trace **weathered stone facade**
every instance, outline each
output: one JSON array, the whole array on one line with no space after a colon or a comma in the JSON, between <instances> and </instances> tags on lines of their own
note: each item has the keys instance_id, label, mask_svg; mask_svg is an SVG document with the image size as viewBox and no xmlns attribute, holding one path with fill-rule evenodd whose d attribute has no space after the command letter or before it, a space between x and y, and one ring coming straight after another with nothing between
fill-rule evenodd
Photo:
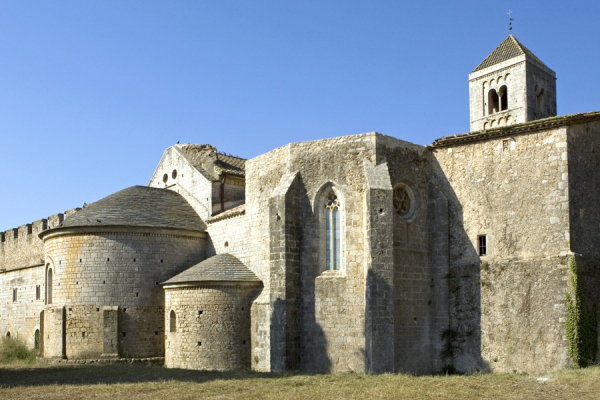
<instances>
[{"instance_id":1,"label":"weathered stone facade","mask_svg":"<svg viewBox=\"0 0 600 400\"><path fill-rule=\"evenodd\" d=\"M573 294L571 265L576 262L583 305L590 310L600 309L600 253L598 244L600 182L596 171L600 161L600 112L556 117L555 73L510 35L470 76L472 132L438 139L430 147L419 146L375 132L287 145L249 160L219 153L213 146L178 144L166 150L148 186L125 189L86 207L4 232L0 246L0 333L23 339L47 358L127 358L164 357L167 367L222 370L251 368L258 371L383 372L433 373L452 370L547 371L572 365L565 325L568 315L566 297Z\"/></svg>"}]
</instances>

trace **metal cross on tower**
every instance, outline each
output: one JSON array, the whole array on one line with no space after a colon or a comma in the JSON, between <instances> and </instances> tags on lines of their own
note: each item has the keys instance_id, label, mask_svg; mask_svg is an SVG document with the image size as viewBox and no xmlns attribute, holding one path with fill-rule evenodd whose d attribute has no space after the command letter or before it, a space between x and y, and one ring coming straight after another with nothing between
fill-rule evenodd
<instances>
[{"instance_id":1,"label":"metal cross on tower","mask_svg":"<svg viewBox=\"0 0 600 400\"><path fill-rule=\"evenodd\" d=\"M509 21L509 32L512 31L512 22L515 20L512 17L512 12L513 14L512 10L510 10L508 11Z\"/></svg>"}]
</instances>

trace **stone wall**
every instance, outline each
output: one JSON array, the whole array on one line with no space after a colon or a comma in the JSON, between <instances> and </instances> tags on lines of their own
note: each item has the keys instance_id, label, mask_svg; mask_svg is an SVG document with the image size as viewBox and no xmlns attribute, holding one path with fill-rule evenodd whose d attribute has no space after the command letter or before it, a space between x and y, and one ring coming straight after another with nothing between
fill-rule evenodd
<instances>
[{"instance_id":1,"label":"stone wall","mask_svg":"<svg viewBox=\"0 0 600 400\"><path fill-rule=\"evenodd\" d=\"M250 251L252 247L250 242L251 222L250 218L243 210L233 216L225 217L214 220L209 220L207 226L208 237L207 246L207 258L217 254L225 253L229 253L235 256L248 266L251 255Z\"/></svg>"},{"instance_id":2,"label":"stone wall","mask_svg":"<svg viewBox=\"0 0 600 400\"><path fill-rule=\"evenodd\" d=\"M387 160L392 188L397 188L401 185L407 185L414 195L414 209L402 217L394 208L390 216L393 223L394 278L395 370L399 372L422 373L435 373L443 370L442 353L442 335L448 328L447 275L448 270L447 245L447 212L443 207L447 200L438 191L430 187L431 169L431 154L425 148L383 136L378 142L378 158ZM438 252L435 257L431 254L434 247ZM431 236L432 232L438 232L434 241ZM435 206L442 206L441 213Z\"/></svg>"},{"instance_id":3,"label":"stone wall","mask_svg":"<svg viewBox=\"0 0 600 400\"><path fill-rule=\"evenodd\" d=\"M270 218L275 218L277 214L266 208L270 204L269 199L285 174L300 172L297 183L299 192L297 208L300 224L298 229L301 234L300 255L302 297L300 340L302 358L300 369L326 371L365 371L364 345L365 279L363 199L365 185L363 159L375 162L375 134L359 135L304 143L290 144L246 162L246 211L251 221L252 253L249 264L266 286L253 307L252 314L257 343L253 347L253 365L258 369L267 370L271 369L271 323L278 296L271 297L272 277L267 275L271 268L270 245ZM327 185L333 185L339 193L344 213L343 250L343 270L321 273L324 260L319 256L318 239L318 217L315 212L317 194Z\"/></svg>"},{"instance_id":4,"label":"stone wall","mask_svg":"<svg viewBox=\"0 0 600 400\"><path fill-rule=\"evenodd\" d=\"M152 187L165 188L175 191L183 196L190 204L198 214L205 222L212 214L212 182L209 177L204 175L194 167L178 149L174 147L169 147L165 152L150 181L148 186Z\"/></svg>"},{"instance_id":5,"label":"stone wall","mask_svg":"<svg viewBox=\"0 0 600 400\"><path fill-rule=\"evenodd\" d=\"M35 267L17 269L0 273L0 335L5 336L9 333L12 338L17 338L25 343L28 347L33 348L35 343L34 342L35 331L40 329L40 316L44 306L44 295L45 291L44 280L44 270L43 266L33 266ZM16 289L16 301L13 301L13 294Z\"/></svg>"},{"instance_id":6,"label":"stone wall","mask_svg":"<svg viewBox=\"0 0 600 400\"><path fill-rule=\"evenodd\" d=\"M493 331L501 321L509 321L516 326L544 325L555 326L565 318L564 300L566 275L563 258L570 254L569 197L567 137L565 128L555 128L525 134L471 142L433 149L437 161L438 185L448 200L450 228L450 261L449 280L451 308L450 328L446 334L446 354L453 356L454 366L462 371L488 367L500 371L532 371L559 368L552 358L541 359L535 349L528 344L535 342L535 330L505 330L500 336ZM514 308L506 307L505 295L520 293L526 297L518 300L525 304L517 314ZM554 333L551 352L558 354L565 351L562 331ZM486 255L479 256L478 235L485 235L487 242ZM509 348L521 356L520 367L507 357ZM545 285L547 293L542 293L537 285ZM508 270L506 276L499 273L504 268Z\"/></svg>"},{"instance_id":7,"label":"stone wall","mask_svg":"<svg viewBox=\"0 0 600 400\"><path fill-rule=\"evenodd\" d=\"M600 165L600 122L587 122L589 123L571 125L568 129L569 179L570 223L571 249L576 255L578 275L583 297L584 308L596 307L598 320L600 322L600 288L598 284L600 280L600 249L598 245L600 241L600 211L598 207L600 203L600 176L598 172ZM600 361L600 349L595 359ZM597 339L600 343L600 329L598 329L599 334Z\"/></svg>"},{"instance_id":8,"label":"stone wall","mask_svg":"<svg viewBox=\"0 0 600 400\"><path fill-rule=\"evenodd\" d=\"M65 211L65 214L57 214L44 219L20 226L0 233L0 270L8 270L44 264L44 257L43 242L38 236L43 230L58 226L63 221L65 216L77 211L78 209Z\"/></svg>"},{"instance_id":9,"label":"stone wall","mask_svg":"<svg viewBox=\"0 0 600 400\"><path fill-rule=\"evenodd\" d=\"M564 368L571 364L566 352L567 343L564 326L566 312L565 297L568 289L567 282L569 257L551 257L546 259L528 260L498 260L489 263L483 262L480 273L481 307L482 356L489 364L492 369L505 372L522 371L542 373ZM469 307L465 303L459 307Z\"/></svg>"},{"instance_id":10,"label":"stone wall","mask_svg":"<svg viewBox=\"0 0 600 400\"><path fill-rule=\"evenodd\" d=\"M163 324L167 327L165 337L165 366L172 368L182 368L204 370L225 370L246 369L250 367L251 344L250 325L250 310L257 287L219 286L217 287L190 287L170 288L165 290L166 305Z\"/></svg>"},{"instance_id":11,"label":"stone wall","mask_svg":"<svg viewBox=\"0 0 600 400\"><path fill-rule=\"evenodd\" d=\"M162 356L164 352L163 331L164 296L160 283L203 260L205 256L205 239L202 234L188 233L186 237L181 233L173 233L168 230L149 229L145 232L118 232L78 233L74 232L46 237L45 242L47 266L53 269L52 292L52 304L66 306L66 356L80 358L101 354L104 345L97 333L101 328L96 323L100 318L104 306L119 307L118 318L118 351L122 357L145 357ZM57 351L48 349L52 354Z\"/></svg>"},{"instance_id":12,"label":"stone wall","mask_svg":"<svg viewBox=\"0 0 600 400\"><path fill-rule=\"evenodd\" d=\"M537 119L556 116L557 112L556 89L556 77L554 73L549 73L548 68L530 62L527 66L527 91L528 95L527 102L528 121L532 121ZM538 95L540 98L538 101Z\"/></svg>"}]
</instances>

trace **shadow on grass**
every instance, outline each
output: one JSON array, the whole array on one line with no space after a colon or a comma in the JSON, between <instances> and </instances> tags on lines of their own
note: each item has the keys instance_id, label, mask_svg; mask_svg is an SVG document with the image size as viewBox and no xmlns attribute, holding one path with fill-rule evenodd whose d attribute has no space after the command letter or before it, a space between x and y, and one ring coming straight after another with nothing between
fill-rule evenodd
<instances>
[{"instance_id":1,"label":"shadow on grass","mask_svg":"<svg viewBox=\"0 0 600 400\"><path fill-rule=\"evenodd\" d=\"M218 380L269 379L282 378L285 374L255 372L249 371L224 372L212 371L198 371L178 369L170 369L159 366L137 365L117 365L113 364L44 366L36 365L0 365L0 388L6 388L30 386L61 385L83 385L135 383L173 381L201 383Z\"/></svg>"}]
</instances>

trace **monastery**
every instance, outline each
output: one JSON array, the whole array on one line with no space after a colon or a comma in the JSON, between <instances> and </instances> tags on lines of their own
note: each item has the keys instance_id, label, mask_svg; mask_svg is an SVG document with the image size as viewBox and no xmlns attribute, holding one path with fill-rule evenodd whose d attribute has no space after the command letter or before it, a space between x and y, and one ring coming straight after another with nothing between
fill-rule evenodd
<instances>
[{"instance_id":1,"label":"monastery","mask_svg":"<svg viewBox=\"0 0 600 400\"><path fill-rule=\"evenodd\" d=\"M375 132L286 145L249 160L223 154L211 145L176 144L165 151L147 186L129 187L88 205L0 233L0 334L20 339L46 359L73 360L164 359L165 367L210 370L302 371L375 373L398 372L425 374L479 370L541 372L594 363L598 355L598 307L600 300L600 111L556 117L556 75L511 34L469 75L471 132L442 138L425 147Z\"/></svg>"}]
</instances>

